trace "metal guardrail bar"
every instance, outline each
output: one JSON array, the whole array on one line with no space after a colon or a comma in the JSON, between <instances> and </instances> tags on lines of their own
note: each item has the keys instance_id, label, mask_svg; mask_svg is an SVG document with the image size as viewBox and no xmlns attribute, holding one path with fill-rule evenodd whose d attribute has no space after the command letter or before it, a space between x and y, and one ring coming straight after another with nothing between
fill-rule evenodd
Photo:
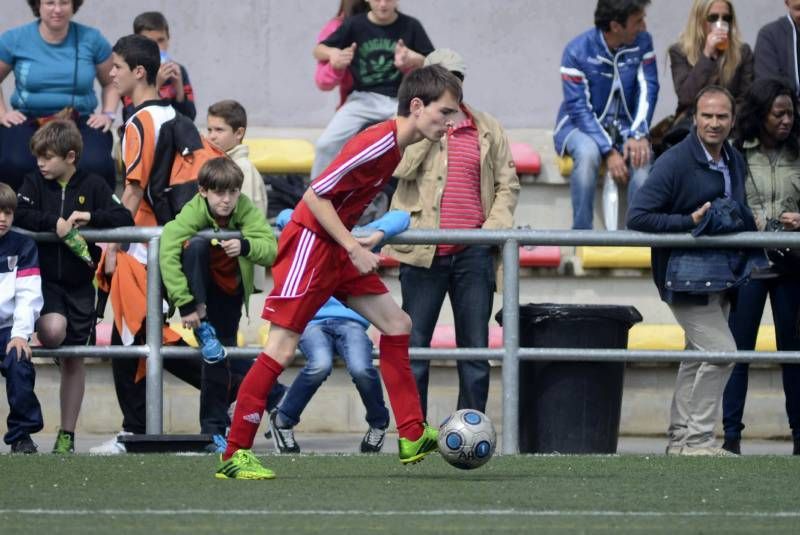
<instances>
[{"instance_id":1,"label":"metal guardrail bar","mask_svg":"<svg viewBox=\"0 0 800 535\"><path fill-rule=\"evenodd\" d=\"M503 454L513 454L518 452L519 383L518 385L519 360L670 362L674 361L800 363L800 352L752 352L642 351L587 349L519 348L519 267L518 246L523 245L572 245L676 247L698 248L719 247L800 247L800 233L783 232L750 232L721 236L695 238L688 234L648 234L630 231L556 230L418 230L407 231L392 238L389 243L408 244L486 244L502 246L504 262L503 317L504 348L500 350L477 348L453 349L411 349L411 358L472 359L503 360ZM158 246L161 228L126 227L109 230L82 230L81 234L89 241L124 242L144 242L148 244L148 311L157 311L147 316L147 342L145 346L131 347L66 347L54 350L37 348L34 354L38 357L91 357L132 358L144 356L148 357L147 418L147 433L161 434L163 430L163 357L197 358L199 351L193 348L161 347L161 286L158 265ZM259 353L259 349L231 348L228 354L233 358L253 358ZM207 230L197 234L210 239L214 237L226 239L238 237L240 233L227 231L217 233ZM59 240L54 233L36 233L15 229L40 241L53 242Z\"/></svg>"}]
</instances>

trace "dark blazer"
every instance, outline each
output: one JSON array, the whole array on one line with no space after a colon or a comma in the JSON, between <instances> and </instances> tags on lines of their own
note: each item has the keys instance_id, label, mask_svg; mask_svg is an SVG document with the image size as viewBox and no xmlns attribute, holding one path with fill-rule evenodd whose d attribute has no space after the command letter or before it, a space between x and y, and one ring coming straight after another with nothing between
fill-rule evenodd
<instances>
[{"instance_id":1,"label":"dark blazer","mask_svg":"<svg viewBox=\"0 0 800 535\"><path fill-rule=\"evenodd\" d=\"M668 150L656 160L646 182L638 191L629 208L627 219L628 229L654 233L670 233L691 232L696 226L691 217L692 213L705 203L724 196L724 178L722 173L711 169L695 129L693 127L690 134L681 142ZM703 304L707 302L707 296L674 294L665 287L666 271L672 248L653 248L650 254L654 280L662 300L669 303L690 303ZM736 149L726 143L723 148L723 157L731 176L731 197L745 208L747 217L752 221L752 214L747 206L744 181L746 169L743 157Z\"/></svg>"},{"instance_id":2,"label":"dark blazer","mask_svg":"<svg viewBox=\"0 0 800 535\"><path fill-rule=\"evenodd\" d=\"M782 78L789 82L796 93L800 93L800 83L797 65L797 34L793 20L787 15L767 24L761 28L758 34L755 49L755 78Z\"/></svg>"}]
</instances>

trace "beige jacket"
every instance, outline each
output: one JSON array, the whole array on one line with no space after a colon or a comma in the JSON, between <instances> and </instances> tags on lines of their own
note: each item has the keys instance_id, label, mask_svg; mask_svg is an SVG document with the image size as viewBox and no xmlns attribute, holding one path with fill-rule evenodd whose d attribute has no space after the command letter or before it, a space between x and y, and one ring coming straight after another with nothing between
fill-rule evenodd
<instances>
[{"instance_id":1,"label":"beige jacket","mask_svg":"<svg viewBox=\"0 0 800 535\"><path fill-rule=\"evenodd\" d=\"M745 186L747 194L747 200L755 218L757 226L760 231L765 229L767 219L778 219L783 212L800 212L800 160L790 160L785 150L781 152L776 162L772 163L766 155L761 151L759 142L755 140L743 143L743 149L748 166Z\"/></svg>"},{"instance_id":2,"label":"beige jacket","mask_svg":"<svg viewBox=\"0 0 800 535\"><path fill-rule=\"evenodd\" d=\"M398 178L398 184L391 203L391 209L408 211L411 216L410 228L437 229L440 223L440 206L447 176L447 136L436 142L424 140L408 147L394 175ZM465 106L472 115L477 128L480 142L481 174L481 201L485 220L482 229L508 229L513 227L513 216L519 193L520 185L506 135L498 121L489 115ZM437 245L387 245L387 253L404 263L421 267L431 267ZM502 279L498 261L498 289Z\"/></svg>"},{"instance_id":3,"label":"beige jacket","mask_svg":"<svg viewBox=\"0 0 800 535\"><path fill-rule=\"evenodd\" d=\"M265 184L261 175L249 158L249 147L243 144L239 144L226 153L241 169L244 175L244 181L241 190L266 217L267 211L267 196Z\"/></svg>"}]
</instances>

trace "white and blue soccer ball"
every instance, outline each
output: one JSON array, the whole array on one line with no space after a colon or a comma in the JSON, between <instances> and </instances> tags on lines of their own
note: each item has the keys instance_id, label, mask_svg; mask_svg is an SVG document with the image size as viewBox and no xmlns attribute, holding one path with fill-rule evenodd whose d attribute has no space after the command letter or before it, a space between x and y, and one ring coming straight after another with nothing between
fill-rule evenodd
<instances>
[{"instance_id":1,"label":"white and blue soccer ball","mask_svg":"<svg viewBox=\"0 0 800 535\"><path fill-rule=\"evenodd\" d=\"M455 412L442 422L439 429L438 446L442 457L450 464L461 469L475 469L486 463L493 455L496 445L496 433L492 422L486 415L479 411L471 409L463 409Z\"/></svg>"}]
</instances>

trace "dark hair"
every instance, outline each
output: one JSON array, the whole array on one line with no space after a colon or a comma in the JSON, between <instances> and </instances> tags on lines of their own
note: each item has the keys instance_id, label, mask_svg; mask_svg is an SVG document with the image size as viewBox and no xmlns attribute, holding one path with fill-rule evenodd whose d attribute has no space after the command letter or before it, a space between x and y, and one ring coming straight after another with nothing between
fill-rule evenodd
<instances>
[{"instance_id":1,"label":"dark hair","mask_svg":"<svg viewBox=\"0 0 800 535\"><path fill-rule=\"evenodd\" d=\"M650 0L598 0L594 15L595 26L602 31L607 32L611 30L610 26L611 22L615 21L623 26L625 26L630 16L642 11L650 4Z\"/></svg>"},{"instance_id":2,"label":"dark hair","mask_svg":"<svg viewBox=\"0 0 800 535\"><path fill-rule=\"evenodd\" d=\"M140 34L145 31L164 31L169 38L169 25L167 20L161 12L155 11L143 12L134 18L133 25L133 32L136 34Z\"/></svg>"},{"instance_id":3,"label":"dark hair","mask_svg":"<svg viewBox=\"0 0 800 535\"><path fill-rule=\"evenodd\" d=\"M34 16L38 18L40 17L40 11L41 0L26 0ZM73 14L77 13L79 9L83 3L83 0L72 0Z\"/></svg>"},{"instance_id":4,"label":"dark hair","mask_svg":"<svg viewBox=\"0 0 800 535\"><path fill-rule=\"evenodd\" d=\"M157 44L152 40L140 35L132 34L120 38L115 44L112 51L122 57L131 70L135 69L138 66L142 66L145 70L147 74L147 81L148 85L155 85L157 74L161 64L160 50Z\"/></svg>"},{"instance_id":5,"label":"dark hair","mask_svg":"<svg viewBox=\"0 0 800 535\"><path fill-rule=\"evenodd\" d=\"M219 157L207 161L201 168L198 174L198 186L206 190L219 191L226 191L236 189L241 189L244 180L244 176L240 167L228 157Z\"/></svg>"},{"instance_id":6,"label":"dark hair","mask_svg":"<svg viewBox=\"0 0 800 535\"><path fill-rule=\"evenodd\" d=\"M746 94L737 120L736 143L739 148L747 141L755 140L760 138L765 120L770 112L777 97L786 96L792 101L794 119L790 134L784 142L784 146L789 152L791 159L797 159L800 155L800 146L798 140L800 133L800 119L797 98L787 80L772 78L761 78L754 81Z\"/></svg>"},{"instance_id":7,"label":"dark hair","mask_svg":"<svg viewBox=\"0 0 800 535\"><path fill-rule=\"evenodd\" d=\"M419 98L425 106L437 100L446 92L450 92L460 104L462 97L462 92L460 80L441 65L431 65L417 69L406 76L400 86L398 93L398 115L407 118L410 114L410 103L415 98Z\"/></svg>"},{"instance_id":8,"label":"dark hair","mask_svg":"<svg viewBox=\"0 0 800 535\"><path fill-rule=\"evenodd\" d=\"M35 156L45 156L50 153L65 159L70 151L74 151L76 158L76 164L80 157L83 147L83 143L81 135L76 125L72 120L56 119L46 123L34 133L30 141L30 147L31 153Z\"/></svg>"},{"instance_id":9,"label":"dark hair","mask_svg":"<svg viewBox=\"0 0 800 535\"><path fill-rule=\"evenodd\" d=\"M7 183L0 182L0 212L12 213L16 210L17 204L17 196L13 189Z\"/></svg>"},{"instance_id":10,"label":"dark hair","mask_svg":"<svg viewBox=\"0 0 800 535\"><path fill-rule=\"evenodd\" d=\"M341 0L339 9L336 16L346 18L357 14L366 12L370 9L364 0Z\"/></svg>"},{"instance_id":11,"label":"dark hair","mask_svg":"<svg viewBox=\"0 0 800 535\"><path fill-rule=\"evenodd\" d=\"M247 116L244 107L238 102L234 100L223 100L211 105L208 109L208 115L221 118L235 131L240 128L247 128Z\"/></svg>"},{"instance_id":12,"label":"dark hair","mask_svg":"<svg viewBox=\"0 0 800 535\"><path fill-rule=\"evenodd\" d=\"M692 110L692 116L696 115L700 99L707 94L722 94L726 96L730 103L732 116L736 117L736 101L732 94L724 87L717 85L707 85L699 91L693 103Z\"/></svg>"}]
</instances>

